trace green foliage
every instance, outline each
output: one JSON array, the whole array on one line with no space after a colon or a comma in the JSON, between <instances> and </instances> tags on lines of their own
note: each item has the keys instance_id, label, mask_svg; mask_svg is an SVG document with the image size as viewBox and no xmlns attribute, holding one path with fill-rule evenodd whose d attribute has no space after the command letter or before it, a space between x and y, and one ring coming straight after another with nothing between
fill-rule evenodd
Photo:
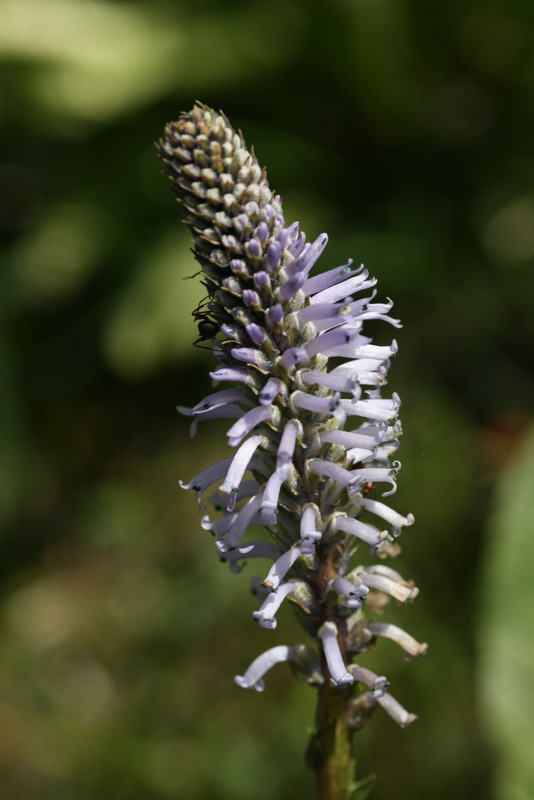
<instances>
[{"instance_id":1,"label":"green foliage","mask_svg":"<svg viewBox=\"0 0 534 800\"><path fill-rule=\"evenodd\" d=\"M349 796L350 800L366 800L370 795L376 782L376 775L370 775L354 783L351 788Z\"/></svg>"},{"instance_id":2,"label":"green foliage","mask_svg":"<svg viewBox=\"0 0 534 800\"><path fill-rule=\"evenodd\" d=\"M503 473L497 486L494 514L489 526L479 617L480 623L479 639L482 706L491 744L496 756L496 796L501 800L526 800L534 794L534 767L531 744L534 738L534 722L529 701L534 693L534 610L532 603L532 566L534 562L534 494L532 490L534 471L534 429L531 429L523 444Z\"/></svg>"}]
</instances>

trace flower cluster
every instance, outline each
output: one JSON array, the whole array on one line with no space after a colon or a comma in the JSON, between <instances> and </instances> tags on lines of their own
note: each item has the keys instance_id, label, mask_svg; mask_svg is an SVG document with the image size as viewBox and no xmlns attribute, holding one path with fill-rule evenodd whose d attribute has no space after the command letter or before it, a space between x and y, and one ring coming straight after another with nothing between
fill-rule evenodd
<instances>
[{"instance_id":1,"label":"flower cluster","mask_svg":"<svg viewBox=\"0 0 534 800\"><path fill-rule=\"evenodd\" d=\"M258 657L236 681L241 687L263 690L263 677L277 662L288 661L298 676L317 686L327 678L338 687L359 683L366 688L368 703L381 705L402 727L414 720L386 690L388 681L351 661L383 636L397 642L410 659L423 654L427 648L395 625L370 621L368 613L381 613L390 597L402 605L416 598L418 588L382 561L399 553L398 535L415 521L411 514L403 516L375 497L379 490L384 497L394 494L400 462L390 460L399 446L399 396L381 397L390 363L398 344L375 345L363 332L366 320L381 320L396 328L401 324L390 316L392 301L376 302L375 280L362 265L347 264L310 275L329 240L325 233L309 243L297 223L286 225L279 196L274 195L255 157L224 115L199 104L167 127L158 148L173 189L194 238L194 254L200 264L208 297L200 318L200 331L206 331L218 366L209 374L215 383L229 384L189 408L178 408L194 422L218 418L234 419L226 434L235 453L198 474L182 487L193 490L202 506L207 502L213 510L202 518L202 527L214 534L216 553L236 572L250 559L267 559L273 563L255 588L260 604L252 616L264 629L276 628L278 611L287 600L294 605L305 628L317 640L320 657L306 645L273 647ZM267 528L268 539L248 541L247 532L258 525ZM379 563L354 563L368 560L368 553Z\"/></svg>"}]
</instances>

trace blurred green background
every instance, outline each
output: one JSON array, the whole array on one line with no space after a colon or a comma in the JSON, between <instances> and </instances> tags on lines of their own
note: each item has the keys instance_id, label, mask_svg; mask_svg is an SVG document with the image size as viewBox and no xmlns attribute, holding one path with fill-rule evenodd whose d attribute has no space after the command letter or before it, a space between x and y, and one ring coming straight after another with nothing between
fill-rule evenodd
<instances>
[{"instance_id":1,"label":"blurred green background","mask_svg":"<svg viewBox=\"0 0 534 800\"><path fill-rule=\"evenodd\" d=\"M256 602L247 589L254 565L236 577L216 560L209 535L200 530L195 498L176 486L225 453L224 424L206 423L192 442L174 404L192 405L209 390L209 354L190 346L197 333L190 313L203 294L197 281L182 281L195 270L188 239L152 146L165 124L198 99L225 111L269 169L270 182L284 197L287 220L299 219L309 237L330 232L323 267L363 260L404 322L389 385L403 396L402 474L395 507L416 514L417 526L405 532L401 571L422 588L416 605L387 615L431 646L425 660L405 665L394 644L383 642L363 663L391 676L393 694L421 719L409 731L401 731L380 711L357 740L360 775L378 772L375 800L405 797L465 800L525 800L534 797L533 661L534 437L528 424L533 409L534 105L534 5L528 0L428 3L417 0L138 0L0 0L0 227L2 231L0 373L1 616L0 621L0 777L2 800L200 800L280 800L311 795L313 782L301 759L313 713L313 690L294 681L283 666L269 675L264 695L240 691L232 681L260 651L277 643L298 643L303 638L288 610L273 633L250 622ZM392 331L381 329L375 340L388 342Z\"/></svg>"}]
</instances>

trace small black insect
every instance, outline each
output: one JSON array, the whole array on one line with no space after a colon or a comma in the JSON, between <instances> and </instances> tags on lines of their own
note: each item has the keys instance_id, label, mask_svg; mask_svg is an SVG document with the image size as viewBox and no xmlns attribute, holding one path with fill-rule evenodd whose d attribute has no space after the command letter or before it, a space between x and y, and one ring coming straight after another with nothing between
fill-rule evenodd
<instances>
[{"instance_id":1,"label":"small black insect","mask_svg":"<svg viewBox=\"0 0 534 800\"><path fill-rule=\"evenodd\" d=\"M212 320L206 317L201 319L198 323L199 338L194 342L194 346L200 346L198 343L202 341L206 341L215 337L219 331L219 326ZM211 348L203 348L207 350Z\"/></svg>"},{"instance_id":2,"label":"small black insect","mask_svg":"<svg viewBox=\"0 0 534 800\"><path fill-rule=\"evenodd\" d=\"M193 344L193 345L202 349L212 350L211 348L203 347L200 342L208 341L216 336L219 331L219 325L209 317L209 311L205 308L211 298L207 297L199 303L197 307L192 313L193 318L197 322L199 337Z\"/></svg>"}]
</instances>

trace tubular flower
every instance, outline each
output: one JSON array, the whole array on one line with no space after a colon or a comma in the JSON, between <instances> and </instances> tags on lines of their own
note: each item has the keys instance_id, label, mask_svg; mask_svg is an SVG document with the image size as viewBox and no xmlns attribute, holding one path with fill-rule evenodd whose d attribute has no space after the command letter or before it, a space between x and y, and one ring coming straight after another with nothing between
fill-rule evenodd
<instances>
[{"instance_id":1,"label":"tubular flower","mask_svg":"<svg viewBox=\"0 0 534 800\"><path fill-rule=\"evenodd\" d=\"M218 389L191 408L178 408L196 423L211 418L232 419L226 435L234 453L181 486L194 491L205 510L207 489L212 488L202 526L214 535L216 553L236 572L248 558L266 559L260 607L252 616L263 627L272 629L288 603L295 607L306 630L316 639L318 658L302 645L272 647L256 659L236 683L263 690L263 675L279 661L298 662L300 677L315 685L335 686L338 693L372 690L374 699L403 727L414 719L384 690L388 680L350 662L352 657L370 648L381 636L396 640L412 658L426 649L397 627L367 619L364 610L384 605L391 597L401 604L416 597L417 589L393 570L372 561L398 553L397 536L414 521L413 515L401 515L377 498L394 494L400 463L389 459L398 448L400 399L397 394L381 397L391 359L397 353L397 341L375 345L364 332L366 320L380 320L398 329L400 322L389 315L393 302L375 302L375 281L364 267L349 262L311 275L329 240L324 233L309 243L297 223L286 224L280 198L270 190L265 171L223 114L199 104L168 126L157 148L194 242L194 251L208 296L202 311L196 312L201 338L209 342L217 364L210 375ZM265 526L266 540L246 539L250 527Z\"/></svg>"}]
</instances>

